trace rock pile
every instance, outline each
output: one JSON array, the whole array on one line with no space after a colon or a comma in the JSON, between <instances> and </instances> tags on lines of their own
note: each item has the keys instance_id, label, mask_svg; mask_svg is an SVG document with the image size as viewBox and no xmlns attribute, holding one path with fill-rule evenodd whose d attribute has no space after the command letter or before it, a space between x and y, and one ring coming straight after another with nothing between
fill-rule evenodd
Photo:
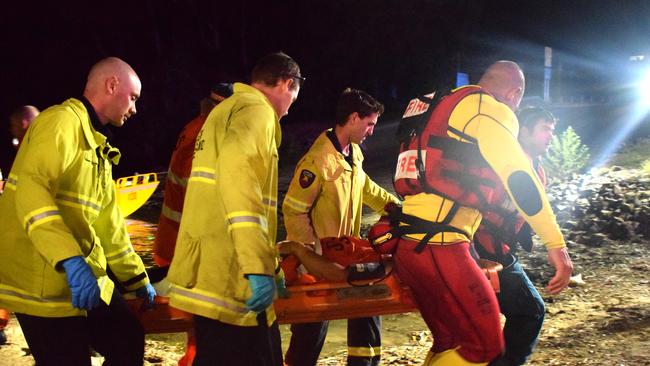
<instances>
[{"instance_id":1,"label":"rock pile","mask_svg":"<svg viewBox=\"0 0 650 366\"><path fill-rule=\"evenodd\" d=\"M558 183L550 186L546 191L558 221L567 240L585 245L598 247L603 245L608 240L635 240L641 237L650 239L650 178L643 175L639 170L625 170L619 167L612 167L581 176L576 176L569 182Z\"/></svg>"}]
</instances>

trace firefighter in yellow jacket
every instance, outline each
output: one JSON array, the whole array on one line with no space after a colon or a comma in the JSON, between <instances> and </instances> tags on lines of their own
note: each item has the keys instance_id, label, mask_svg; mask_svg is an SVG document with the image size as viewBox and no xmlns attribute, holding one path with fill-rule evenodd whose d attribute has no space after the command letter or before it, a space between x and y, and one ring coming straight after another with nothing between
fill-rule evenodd
<instances>
[{"instance_id":1,"label":"firefighter in yellow jacket","mask_svg":"<svg viewBox=\"0 0 650 366\"><path fill-rule=\"evenodd\" d=\"M388 202L399 202L397 198L379 186L368 177L362 167L363 155L359 145L372 134L378 118L383 111L383 105L363 91L348 88L341 95L337 107L335 128L322 133L298 164L283 204L284 221L287 231L287 239L307 243L312 243L316 252L320 254L319 238L345 236L359 236L363 203L380 213ZM377 365L381 356L380 317L348 319L348 365ZM327 332L328 322L291 325L292 337L286 357L287 365L316 365Z\"/></svg>"},{"instance_id":2,"label":"firefighter in yellow jacket","mask_svg":"<svg viewBox=\"0 0 650 366\"><path fill-rule=\"evenodd\" d=\"M15 312L33 356L39 365L84 365L90 363L89 346L101 353L111 365L143 365L144 333L136 318L131 314L107 273L109 268L121 285L152 302L155 292L150 284L142 262L131 246L124 220L116 204L114 184L112 180L112 165L119 161L120 153L108 143L105 130L107 124L120 127L136 110L135 103L140 94L141 82L130 66L118 58L107 58L94 65L89 74L83 97L69 99L42 112L29 129L20 147L0 202L0 252L12 254L0 257L0 305Z\"/></svg>"},{"instance_id":3,"label":"firefighter in yellow jacket","mask_svg":"<svg viewBox=\"0 0 650 366\"><path fill-rule=\"evenodd\" d=\"M279 119L287 113L290 106L297 98L303 78L296 62L284 53L273 53L262 58L253 70L250 85L235 83L234 94L213 109L196 139L195 152L188 184L175 252L169 271L168 278L172 285L170 296L171 305L193 314L197 348L194 365L282 365L279 331L273 310L272 301L276 291L274 276L277 265L277 251L275 247L277 220L278 147L281 139Z\"/></svg>"}]
</instances>

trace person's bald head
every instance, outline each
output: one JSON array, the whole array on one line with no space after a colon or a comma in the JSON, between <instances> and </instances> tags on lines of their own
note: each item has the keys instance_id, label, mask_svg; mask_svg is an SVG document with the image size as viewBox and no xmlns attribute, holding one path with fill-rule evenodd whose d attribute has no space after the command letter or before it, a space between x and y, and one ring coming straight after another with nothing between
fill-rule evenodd
<instances>
[{"instance_id":1,"label":"person's bald head","mask_svg":"<svg viewBox=\"0 0 650 366\"><path fill-rule=\"evenodd\" d=\"M479 81L478 85L494 96L497 100L509 106L513 111L517 110L524 94L525 86L525 79L522 70L515 62L509 61L499 61L489 66Z\"/></svg>"},{"instance_id":2,"label":"person's bald head","mask_svg":"<svg viewBox=\"0 0 650 366\"><path fill-rule=\"evenodd\" d=\"M14 146L18 147L31 123L36 117L40 112L36 107L30 105L26 105L18 108L10 115L10 125L9 130L14 140Z\"/></svg>"},{"instance_id":3,"label":"person's bald head","mask_svg":"<svg viewBox=\"0 0 650 366\"><path fill-rule=\"evenodd\" d=\"M110 124L118 127L123 125L126 120L132 115L136 113L135 101L139 98L141 90L141 83L137 75L130 65L118 58L114 57L108 57L95 64L90 70L84 92L84 97L86 97L93 106L102 124Z\"/></svg>"}]
</instances>

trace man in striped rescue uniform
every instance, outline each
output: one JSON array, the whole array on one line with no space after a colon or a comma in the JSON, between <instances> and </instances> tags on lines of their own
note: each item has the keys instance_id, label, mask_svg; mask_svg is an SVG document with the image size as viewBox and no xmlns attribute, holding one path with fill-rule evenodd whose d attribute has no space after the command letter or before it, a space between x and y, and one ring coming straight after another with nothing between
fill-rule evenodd
<instances>
[{"instance_id":1,"label":"man in striped rescue uniform","mask_svg":"<svg viewBox=\"0 0 650 366\"><path fill-rule=\"evenodd\" d=\"M504 190L499 190L498 194L504 196L498 209L483 211L481 224L474 237L475 248L480 257L501 263L504 269L499 272L500 291L497 296L501 313L505 316L506 320L503 331L505 343L505 352L491 362L489 366L522 366L533 351L544 320L545 308L543 299L524 271L515 254L518 244L527 251L532 251L532 240L530 228L520 216ZM546 175L541 163L541 157L547 152L552 139L556 121L551 113L539 107L528 107L518 111L517 115L520 127L518 141L530 159L542 185L546 186Z\"/></svg>"},{"instance_id":2,"label":"man in striped rescue uniform","mask_svg":"<svg viewBox=\"0 0 650 366\"><path fill-rule=\"evenodd\" d=\"M109 268L123 287L153 303L154 293L140 257L133 250L122 215L116 203L115 188L112 178L112 165L118 163L121 154L108 143L106 125L120 126L137 111L135 104L140 95L141 83L133 69L122 60L112 57L98 62L90 71L83 97L69 99L44 111L34 120L21 144L4 192L0 199L0 252L12 254L0 257L0 305L15 312L37 365L90 365L90 347L102 354L110 365L143 365L144 333L138 321L130 311L107 274Z\"/></svg>"},{"instance_id":3,"label":"man in striped rescue uniform","mask_svg":"<svg viewBox=\"0 0 650 366\"><path fill-rule=\"evenodd\" d=\"M278 148L281 138L279 119L284 116L298 95L303 78L296 62L284 53L273 53L262 58L253 70L251 85L235 83L234 94L215 107L208 117L196 140L192 165L176 247L168 275L171 285L170 304L194 315L194 327L197 349L194 365L282 365L280 337L272 302L276 292L274 276L277 265L277 250L275 246L277 219Z\"/></svg>"},{"instance_id":4,"label":"man in striped rescue uniform","mask_svg":"<svg viewBox=\"0 0 650 366\"><path fill-rule=\"evenodd\" d=\"M173 256L181 218L187 183L190 173L196 138L211 110L222 101L232 95L232 84L226 83L219 83L212 87L210 95L201 100L200 107L200 114L188 123L183 129L177 140L171 159L165 182L163 205L153 246L153 260L163 270L168 269ZM178 366L187 366L192 364L196 351L194 332L188 331L185 355L178 361Z\"/></svg>"},{"instance_id":5,"label":"man in striped rescue uniform","mask_svg":"<svg viewBox=\"0 0 650 366\"><path fill-rule=\"evenodd\" d=\"M168 267L172 260L182 212L187 183L190 173L196 138L211 110L222 101L232 95L232 84L226 83L219 83L212 88L209 96L203 99L200 104L200 114L188 123L183 129L177 140L170 162L165 183L163 204L153 248L153 257L156 264L161 267Z\"/></svg>"},{"instance_id":6,"label":"man in striped rescue uniform","mask_svg":"<svg viewBox=\"0 0 650 366\"><path fill-rule=\"evenodd\" d=\"M373 133L378 118L383 111L383 105L363 91L347 88L340 97L337 106L335 127L322 133L298 164L283 204L283 211L288 240L312 244L318 254L322 254L319 239L324 237L359 236L363 204L367 205L377 212L382 212L385 205L390 202L397 203L398 199L376 184L363 170L363 155L359 145ZM381 345L381 317L376 317L348 319L348 365L375 365L379 364ZM327 333L328 321L291 325L292 337L286 356L286 364L294 366L315 366Z\"/></svg>"},{"instance_id":7,"label":"man in striped rescue uniform","mask_svg":"<svg viewBox=\"0 0 650 366\"><path fill-rule=\"evenodd\" d=\"M475 260L470 254L470 241L482 219L477 206L457 204L463 201L471 202L470 196L482 193L459 189L457 184L474 180L471 171L457 170L458 163L450 159L458 150L474 152L473 159L482 157L490 174L496 174L495 180L501 181L518 210L540 237L548 249L550 263L556 268L556 275L550 280L547 290L552 293L558 293L568 285L572 269L572 264L565 247L565 243L540 183L527 157L517 142L518 124L515 114L524 92L524 76L517 64L507 61L500 61L490 66L477 85L460 88L441 100L425 128L438 133L435 140L432 136L419 154L424 168L423 177L429 185L425 188L415 189L422 179L418 177L417 160L418 153L410 149L401 154L395 175L397 192L405 196L402 215L413 219L403 219L400 229L408 231L410 226L428 227L421 222L428 222L431 229L415 230L400 239L394 256L397 274L412 290L421 314L432 332L435 341L424 365L485 365L502 351L503 341L499 319L499 309L494 292ZM453 145L457 151L446 150ZM483 177L476 182L484 184Z\"/></svg>"}]
</instances>

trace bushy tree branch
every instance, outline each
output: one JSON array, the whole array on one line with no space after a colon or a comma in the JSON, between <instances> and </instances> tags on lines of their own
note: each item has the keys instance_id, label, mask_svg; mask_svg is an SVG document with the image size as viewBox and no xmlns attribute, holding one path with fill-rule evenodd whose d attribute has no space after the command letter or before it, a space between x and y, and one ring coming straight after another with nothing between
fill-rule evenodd
<instances>
[{"instance_id":1,"label":"bushy tree branch","mask_svg":"<svg viewBox=\"0 0 650 366\"><path fill-rule=\"evenodd\" d=\"M580 138L570 125L560 136L554 136L548 153L542 160L547 174L552 180L556 180L565 181L571 178L573 174L580 173L587 163L590 156L588 147L582 143Z\"/></svg>"}]
</instances>

